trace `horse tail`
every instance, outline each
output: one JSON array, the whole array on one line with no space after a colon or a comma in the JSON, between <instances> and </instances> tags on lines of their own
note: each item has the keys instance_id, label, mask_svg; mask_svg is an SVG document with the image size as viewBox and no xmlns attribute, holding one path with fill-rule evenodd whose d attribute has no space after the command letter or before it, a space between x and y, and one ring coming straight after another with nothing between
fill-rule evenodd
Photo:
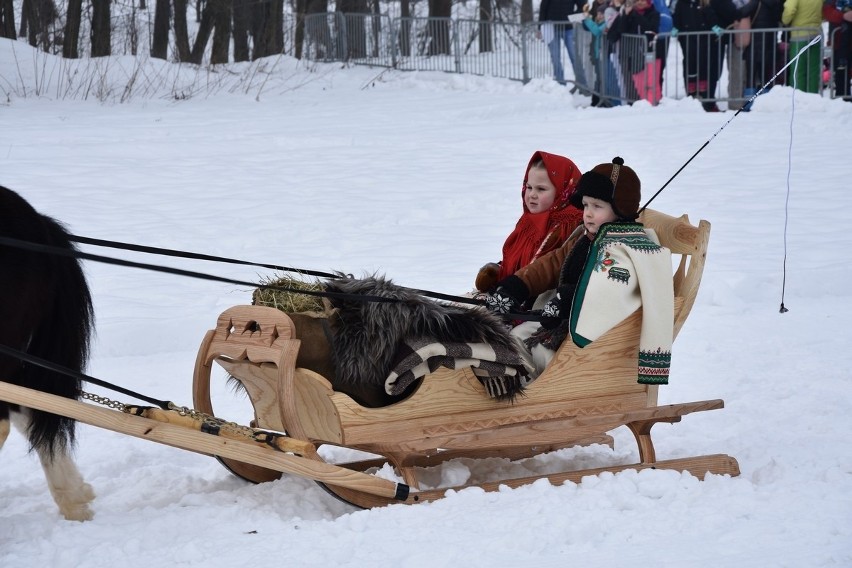
<instances>
[{"instance_id":1,"label":"horse tail","mask_svg":"<svg viewBox=\"0 0 852 568\"><path fill-rule=\"evenodd\" d=\"M76 258L56 255L48 255L44 265L48 271L43 277L53 283L49 296L44 298L46 315L32 333L27 350L28 353L79 373L83 371L88 360L94 324L94 313L91 295L80 261ZM28 438L32 447L47 451L52 457L58 449L63 451L75 443L75 423L72 419L49 413L33 410L28 431ZM31 364L25 364L21 370L22 385L67 398L79 398L82 386L79 378L71 377ZM76 251L65 228L57 221L42 214L43 234L47 245Z\"/></svg>"}]
</instances>

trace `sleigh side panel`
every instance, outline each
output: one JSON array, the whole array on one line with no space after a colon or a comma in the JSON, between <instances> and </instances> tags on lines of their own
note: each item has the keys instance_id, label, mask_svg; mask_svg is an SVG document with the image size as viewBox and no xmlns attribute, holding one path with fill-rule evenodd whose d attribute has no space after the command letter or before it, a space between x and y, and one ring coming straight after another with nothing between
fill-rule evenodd
<instances>
[{"instance_id":1,"label":"sleigh side panel","mask_svg":"<svg viewBox=\"0 0 852 568\"><path fill-rule=\"evenodd\" d=\"M299 368L293 375L295 392L311 393L286 411L290 422L298 422L310 439L375 451L395 448L407 451L422 451L437 448L485 447L489 445L521 445L564 441L573 436L576 440L617 427L619 418L585 426L568 433L557 423L561 420L586 416L614 415L649 407L649 386L636 383L638 340L641 313L637 313L584 349L565 344L560 350L557 361L514 402L500 402L489 398L481 384L469 368L457 370L441 369L427 376L416 391L403 401L383 408L363 408L345 394L333 392L321 376ZM331 419L328 412L316 412L315 400L332 401L335 416Z\"/></svg>"}]
</instances>

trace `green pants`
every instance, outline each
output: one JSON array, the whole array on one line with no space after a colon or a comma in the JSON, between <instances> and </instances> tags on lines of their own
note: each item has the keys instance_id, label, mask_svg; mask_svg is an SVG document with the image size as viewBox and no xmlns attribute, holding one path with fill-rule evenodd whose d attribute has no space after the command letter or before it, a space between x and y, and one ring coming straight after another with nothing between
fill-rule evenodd
<instances>
[{"instance_id":1,"label":"green pants","mask_svg":"<svg viewBox=\"0 0 852 568\"><path fill-rule=\"evenodd\" d=\"M789 69L788 82L793 87L808 93L820 93L820 80L822 67L821 52L821 43L817 43L812 46L801 56L797 62L792 64ZM795 58L798 53L803 50L810 40L803 40L801 41L791 41L789 45L789 56L791 60Z\"/></svg>"}]
</instances>

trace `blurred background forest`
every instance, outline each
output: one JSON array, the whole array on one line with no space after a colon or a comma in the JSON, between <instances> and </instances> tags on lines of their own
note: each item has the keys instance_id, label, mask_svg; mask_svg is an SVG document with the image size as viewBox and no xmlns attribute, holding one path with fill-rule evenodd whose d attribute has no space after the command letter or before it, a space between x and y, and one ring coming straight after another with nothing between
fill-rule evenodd
<instances>
[{"instance_id":1,"label":"blurred background forest","mask_svg":"<svg viewBox=\"0 0 852 568\"><path fill-rule=\"evenodd\" d=\"M155 0L0 0L0 37L23 40L42 51L71 59L149 53L151 57L177 62L202 63L220 63L250 61L271 55L287 53L301 59L306 36L322 35L342 17L356 17L362 22L367 18L375 29L382 25L382 17L401 18L404 23L410 19L429 18L434 54L449 53L446 37L450 18L466 18L483 21L524 23L532 21L534 12L533 0ZM398 32L405 35L408 31L404 24Z\"/></svg>"}]
</instances>

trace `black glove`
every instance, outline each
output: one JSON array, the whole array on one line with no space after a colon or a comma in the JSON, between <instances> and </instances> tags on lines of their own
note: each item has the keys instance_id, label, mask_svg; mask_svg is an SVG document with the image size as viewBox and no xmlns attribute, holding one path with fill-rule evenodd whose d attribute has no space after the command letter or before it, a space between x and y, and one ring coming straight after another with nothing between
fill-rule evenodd
<instances>
[{"instance_id":1,"label":"black glove","mask_svg":"<svg viewBox=\"0 0 852 568\"><path fill-rule=\"evenodd\" d=\"M543 328L551 330L556 328L563 320L567 318L570 312L570 307L568 304L569 297L568 290L563 287L557 289L556 296L545 305L542 311L542 317L540 323Z\"/></svg>"},{"instance_id":2,"label":"black glove","mask_svg":"<svg viewBox=\"0 0 852 568\"><path fill-rule=\"evenodd\" d=\"M502 315L517 311L518 303L513 297L507 294L503 288L498 287L493 293L489 293L485 298L487 310Z\"/></svg>"},{"instance_id":3,"label":"black glove","mask_svg":"<svg viewBox=\"0 0 852 568\"><path fill-rule=\"evenodd\" d=\"M498 314L506 314L518 311L519 306L524 302L529 294L526 286L521 279L513 275L499 282L495 291L487 295L485 300L487 309Z\"/></svg>"}]
</instances>

